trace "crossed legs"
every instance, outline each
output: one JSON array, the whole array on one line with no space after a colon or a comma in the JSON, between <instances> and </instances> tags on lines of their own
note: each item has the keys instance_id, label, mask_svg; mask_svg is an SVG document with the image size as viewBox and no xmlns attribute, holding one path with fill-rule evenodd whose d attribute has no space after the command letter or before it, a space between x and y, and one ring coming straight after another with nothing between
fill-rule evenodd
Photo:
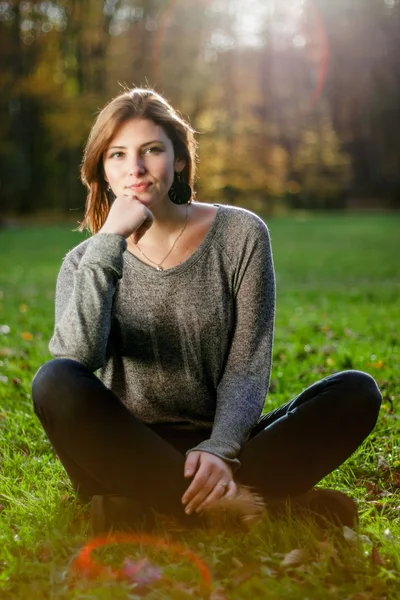
<instances>
[{"instance_id":1,"label":"crossed legs","mask_svg":"<svg viewBox=\"0 0 400 600\"><path fill-rule=\"evenodd\" d=\"M35 410L50 441L63 464L78 495L88 500L94 495L114 494L134 498L142 505L187 521L197 519L185 514L180 500L189 483L183 476L185 450L204 439L204 432L194 432L183 445L173 444L136 418L110 390L80 363L69 359L55 359L42 366L33 380L32 393ZM304 493L347 459L370 433L376 422L381 402L381 395L373 378L361 371L345 371L330 376L312 385L291 401L261 417L242 449L240 460L242 465L235 478L241 483L252 486L268 501Z\"/></svg>"}]
</instances>

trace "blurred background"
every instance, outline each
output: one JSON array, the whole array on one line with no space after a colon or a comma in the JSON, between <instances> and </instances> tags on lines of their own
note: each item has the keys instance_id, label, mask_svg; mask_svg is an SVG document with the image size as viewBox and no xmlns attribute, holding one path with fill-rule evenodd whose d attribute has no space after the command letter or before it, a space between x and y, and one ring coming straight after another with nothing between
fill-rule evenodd
<instances>
[{"instance_id":1,"label":"blurred background","mask_svg":"<svg viewBox=\"0 0 400 600\"><path fill-rule=\"evenodd\" d=\"M50 2L0 1L0 220L4 225L14 220L54 214L80 220L86 194L78 176L83 147L97 111L125 86L151 86L164 95L198 131L199 153L197 192L199 200L236 204L267 215L283 214L292 210L392 210L400 207L400 0L63 0Z\"/></svg>"}]
</instances>

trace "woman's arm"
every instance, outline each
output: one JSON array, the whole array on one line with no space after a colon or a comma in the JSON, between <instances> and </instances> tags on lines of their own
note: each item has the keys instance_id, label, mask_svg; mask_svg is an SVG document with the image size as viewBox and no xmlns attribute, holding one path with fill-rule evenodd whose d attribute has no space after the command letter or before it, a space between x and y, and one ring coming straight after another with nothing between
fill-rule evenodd
<instances>
[{"instance_id":1,"label":"woman's arm","mask_svg":"<svg viewBox=\"0 0 400 600\"><path fill-rule=\"evenodd\" d=\"M269 386L272 356L275 304L275 279L269 233L264 223L255 217L247 234L244 246L240 253L235 273L235 326L223 374L217 389L217 402L216 411L211 437L192 449L209 452L224 459L235 471L240 465L237 456L262 412Z\"/></svg>"},{"instance_id":2,"label":"woman's arm","mask_svg":"<svg viewBox=\"0 0 400 600\"><path fill-rule=\"evenodd\" d=\"M55 358L68 358L81 362L92 372L101 367L105 363L107 345L111 326L111 313L114 294L118 280L122 277L123 263L123 254L127 244L123 235L100 233L90 239L85 253L79 262L73 255L67 255L64 261L57 280L56 297L55 324L54 333L49 345L50 351Z\"/></svg>"},{"instance_id":3,"label":"woman's arm","mask_svg":"<svg viewBox=\"0 0 400 600\"><path fill-rule=\"evenodd\" d=\"M139 201L134 194L128 193L116 198L100 231L90 239L87 249L80 261L72 258L73 255L67 255L59 274L56 293L56 313L54 334L49 344L50 352L57 358L70 358L81 362L92 372L104 365L111 325L111 312L117 281L122 277L123 265L123 254L127 246L126 238L132 235L136 244L151 226L154 218L150 210Z\"/></svg>"}]
</instances>

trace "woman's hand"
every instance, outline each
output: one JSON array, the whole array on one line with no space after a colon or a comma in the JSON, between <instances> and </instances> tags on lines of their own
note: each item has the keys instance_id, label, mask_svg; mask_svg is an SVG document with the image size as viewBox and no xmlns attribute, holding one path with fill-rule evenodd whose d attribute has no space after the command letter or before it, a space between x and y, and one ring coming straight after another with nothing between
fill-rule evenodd
<instances>
[{"instance_id":1,"label":"woman's hand","mask_svg":"<svg viewBox=\"0 0 400 600\"><path fill-rule=\"evenodd\" d=\"M189 453L185 463L184 472L185 477L191 477L195 476L191 484L183 496L182 502L186 507L185 511L189 514L194 511L201 512L212 502L223 496L228 497L234 497L238 488L232 478L232 471L228 464L220 458L207 452L197 451L193 451Z\"/></svg>"},{"instance_id":2,"label":"woman's hand","mask_svg":"<svg viewBox=\"0 0 400 600\"><path fill-rule=\"evenodd\" d=\"M153 223L154 217L150 210L133 195L123 195L116 198L112 205L105 222L98 233L113 233L121 235L127 239L132 235L133 242L137 243L150 227Z\"/></svg>"}]
</instances>

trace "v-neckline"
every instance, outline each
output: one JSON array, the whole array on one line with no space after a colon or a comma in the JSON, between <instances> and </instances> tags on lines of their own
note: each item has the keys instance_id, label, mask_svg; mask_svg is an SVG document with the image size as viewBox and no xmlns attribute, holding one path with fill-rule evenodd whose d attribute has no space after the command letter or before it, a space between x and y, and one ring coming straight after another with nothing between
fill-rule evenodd
<instances>
[{"instance_id":1,"label":"v-neckline","mask_svg":"<svg viewBox=\"0 0 400 600\"><path fill-rule=\"evenodd\" d=\"M190 268L200 257L210 244L220 223L223 213L223 206L216 204L214 204L217 210L204 237L200 243L190 255L186 259L175 266L158 271L156 266L149 265L133 254L127 249L124 254L127 262L135 270L147 275L159 278L177 274Z\"/></svg>"}]
</instances>

